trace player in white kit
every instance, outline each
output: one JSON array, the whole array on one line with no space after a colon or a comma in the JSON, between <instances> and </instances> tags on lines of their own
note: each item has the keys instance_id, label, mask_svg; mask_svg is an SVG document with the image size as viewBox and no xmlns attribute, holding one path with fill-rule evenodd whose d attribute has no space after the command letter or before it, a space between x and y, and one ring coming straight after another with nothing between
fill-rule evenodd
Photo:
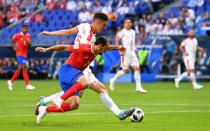
<instances>
[{"instance_id":1,"label":"player in white kit","mask_svg":"<svg viewBox=\"0 0 210 131\"><path fill-rule=\"evenodd\" d=\"M203 86L196 83L196 77L194 71L195 73L194 66L195 64L196 50L198 50L202 52L202 54L205 53L205 50L202 48L198 46L198 43L196 38L194 38L194 30L190 30L188 33L188 38L184 39L180 45L180 49L183 53L183 57L185 65L187 72L182 73L179 77L175 79L175 85L177 89L179 86L179 82L183 79L188 76L191 79L194 89L199 89L203 87Z\"/></svg>"},{"instance_id":2,"label":"player in white kit","mask_svg":"<svg viewBox=\"0 0 210 131\"><path fill-rule=\"evenodd\" d=\"M116 80L125 74L128 73L128 69L130 65L133 68L134 72L134 76L136 83L136 91L139 92L146 93L147 91L142 88L141 83L140 71L138 57L137 59L136 50L137 50L135 44L135 32L132 28L131 30L132 23L131 19L127 18L124 21L124 27L121 31L117 33L116 42L115 44L118 46L120 45L120 40L122 41L122 45L126 48L126 52L127 53L123 54L120 52L119 52L121 56L121 66L123 70L118 71L114 77L110 79L110 89L113 90L114 90L114 84Z\"/></svg>"},{"instance_id":3,"label":"player in white kit","mask_svg":"<svg viewBox=\"0 0 210 131\"><path fill-rule=\"evenodd\" d=\"M63 30L52 32L47 32L45 31L40 33L38 36L43 35L55 35L66 36L74 34L77 34L74 44L75 48L80 44L93 44L96 40L96 36L95 38L96 33L102 32L106 27L108 19L107 15L103 13L96 13L93 19L93 20L92 24L84 23L81 24L71 29ZM109 98L108 92L106 88L102 83L98 81L94 75L89 67L87 67L83 72L85 77L88 79L89 83L90 83L89 88L99 94L101 99L105 106L109 108L114 114L116 114L119 119L122 120L129 116L133 113L134 109L133 108L126 110L120 110L110 97ZM35 108L35 115L39 115L39 114L44 111L39 111L39 107L41 107L46 104L53 101L55 97L56 98L59 97L65 93L62 91L60 92L47 97L40 97L40 99L36 105ZM74 109L77 109L79 105L79 100L81 99L77 96L71 96L70 101L70 106L74 107Z\"/></svg>"}]
</instances>

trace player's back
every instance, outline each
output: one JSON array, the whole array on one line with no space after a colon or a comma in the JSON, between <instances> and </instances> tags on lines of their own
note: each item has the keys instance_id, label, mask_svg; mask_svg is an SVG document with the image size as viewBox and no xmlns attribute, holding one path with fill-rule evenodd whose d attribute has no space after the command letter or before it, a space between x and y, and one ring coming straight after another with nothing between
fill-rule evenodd
<instances>
[{"instance_id":1,"label":"player's back","mask_svg":"<svg viewBox=\"0 0 210 131\"><path fill-rule=\"evenodd\" d=\"M126 52L128 53L129 52L135 52L136 48L135 43L135 31L132 29L129 30L124 28L118 32L118 36L122 41L123 46L126 48Z\"/></svg>"},{"instance_id":2,"label":"player's back","mask_svg":"<svg viewBox=\"0 0 210 131\"><path fill-rule=\"evenodd\" d=\"M78 33L75 40L74 44L93 44L96 40L95 34L93 32L90 24L86 23L83 23L81 24L77 26L76 25L78 32Z\"/></svg>"},{"instance_id":3,"label":"player's back","mask_svg":"<svg viewBox=\"0 0 210 131\"><path fill-rule=\"evenodd\" d=\"M71 45L70 45L69 49L70 47L70 52L72 52L72 54L70 56L64 64L69 64L73 66L75 68L81 71L82 71L94 60L97 55L93 52L92 47L94 45L90 44L79 44L79 46Z\"/></svg>"}]
</instances>

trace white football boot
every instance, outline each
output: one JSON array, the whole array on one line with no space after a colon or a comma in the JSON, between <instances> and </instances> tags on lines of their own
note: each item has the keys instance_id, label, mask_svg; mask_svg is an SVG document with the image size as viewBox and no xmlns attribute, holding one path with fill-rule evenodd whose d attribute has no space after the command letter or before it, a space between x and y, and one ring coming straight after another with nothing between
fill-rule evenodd
<instances>
[{"instance_id":1,"label":"white football boot","mask_svg":"<svg viewBox=\"0 0 210 131\"><path fill-rule=\"evenodd\" d=\"M35 88L35 87L29 84L29 85L26 86L26 90L34 90Z\"/></svg>"},{"instance_id":2,"label":"white football boot","mask_svg":"<svg viewBox=\"0 0 210 131\"><path fill-rule=\"evenodd\" d=\"M146 93L148 92L141 87L137 87L136 90L136 92Z\"/></svg>"},{"instance_id":3,"label":"white football boot","mask_svg":"<svg viewBox=\"0 0 210 131\"><path fill-rule=\"evenodd\" d=\"M40 106L39 109L39 114L38 114L36 119L36 123L39 124L41 123L41 121L46 114L47 114L46 107L47 106Z\"/></svg>"},{"instance_id":4,"label":"white football boot","mask_svg":"<svg viewBox=\"0 0 210 131\"><path fill-rule=\"evenodd\" d=\"M178 88L179 88L179 80L178 82L177 78L173 81L175 81L175 87Z\"/></svg>"},{"instance_id":5,"label":"white football boot","mask_svg":"<svg viewBox=\"0 0 210 131\"><path fill-rule=\"evenodd\" d=\"M14 89L12 87L13 83L10 81L12 80L8 80L7 84L8 82L8 88L10 91Z\"/></svg>"}]
</instances>

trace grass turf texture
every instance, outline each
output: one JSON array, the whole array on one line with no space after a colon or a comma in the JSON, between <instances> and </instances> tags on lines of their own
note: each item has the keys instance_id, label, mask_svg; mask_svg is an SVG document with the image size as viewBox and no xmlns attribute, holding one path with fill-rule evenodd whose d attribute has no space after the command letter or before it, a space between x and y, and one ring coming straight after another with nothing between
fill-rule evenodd
<instances>
[{"instance_id":1,"label":"grass turf texture","mask_svg":"<svg viewBox=\"0 0 210 131\"><path fill-rule=\"evenodd\" d=\"M143 83L143 87L149 92L147 94L143 94L135 92L135 83L117 83L115 91L108 91L111 97L121 109L127 109L133 107L139 107L143 109L145 113L144 120L140 123L132 123L129 118L123 121L121 121L104 106L99 98L98 94L88 89L84 93L84 95L81 99L81 104L79 110L63 113L50 113L46 115L40 125L35 125L34 107L39 97L43 95L45 96L50 95L60 90L59 83L58 81L49 80L31 81L32 85L36 86L36 90L32 91L26 91L24 81L20 80L15 81L13 85L13 91L9 91L5 80L0 80L0 101L1 105L0 110L0 131L5 131L10 130L14 131L19 130L23 131L48 130L52 131L55 130L78 130L76 131L84 130L88 131L99 130L126 131L130 130L153 131L201 131L210 130L210 87L209 82L201 82L200 84L204 85L204 88L200 90L193 90L191 83L186 82L181 83L179 89L176 89L173 82ZM104 84L108 87L108 83Z\"/></svg>"}]
</instances>

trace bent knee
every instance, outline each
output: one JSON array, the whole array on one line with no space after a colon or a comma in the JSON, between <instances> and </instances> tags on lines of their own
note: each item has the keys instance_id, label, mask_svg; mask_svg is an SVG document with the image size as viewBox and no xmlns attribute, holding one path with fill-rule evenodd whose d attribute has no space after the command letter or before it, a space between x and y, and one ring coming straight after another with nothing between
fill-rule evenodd
<instances>
[{"instance_id":1,"label":"bent knee","mask_svg":"<svg viewBox=\"0 0 210 131\"><path fill-rule=\"evenodd\" d=\"M128 73L128 70L126 69L123 70L124 73Z\"/></svg>"}]
</instances>

